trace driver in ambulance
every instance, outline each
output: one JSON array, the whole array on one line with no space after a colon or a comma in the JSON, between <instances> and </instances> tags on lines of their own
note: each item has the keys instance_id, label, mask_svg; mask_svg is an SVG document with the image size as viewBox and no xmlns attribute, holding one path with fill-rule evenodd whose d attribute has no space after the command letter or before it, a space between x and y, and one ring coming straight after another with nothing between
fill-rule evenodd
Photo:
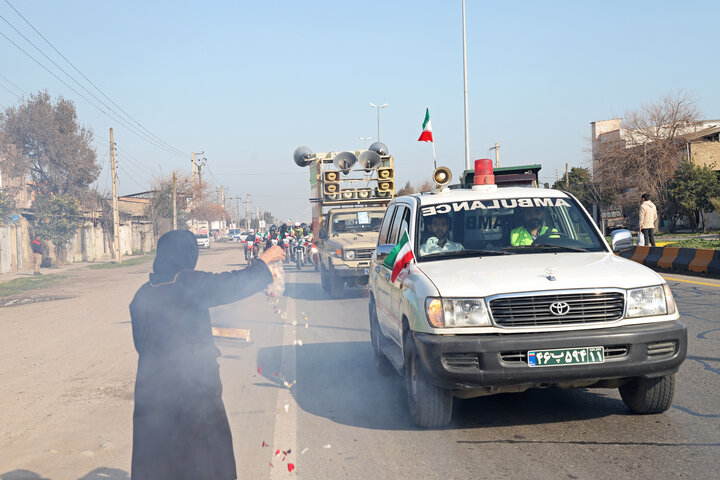
<instances>
[{"instance_id":1,"label":"driver in ambulance","mask_svg":"<svg viewBox=\"0 0 720 480\"><path fill-rule=\"evenodd\" d=\"M547 233L549 229L548 225L544 225L544 212L542 207L521 208L522 224L511 231L510 240L512 246L520 246L531 245L536 238ZM557 232L557 229L552 229L551 232Z\"/></svg>"}]
</instances>

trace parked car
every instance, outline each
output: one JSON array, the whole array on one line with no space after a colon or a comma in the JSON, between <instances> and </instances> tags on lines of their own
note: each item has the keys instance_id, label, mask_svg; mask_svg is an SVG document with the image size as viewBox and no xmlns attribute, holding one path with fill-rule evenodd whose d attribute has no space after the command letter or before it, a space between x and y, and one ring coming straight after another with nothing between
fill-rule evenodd
<instances>
[{"instance_id":1,"label":"parked car","mask_svg":"<svg viewBox=\"0 0 720 480\"><path fill-rule=\"evenodd\" d=\"M205 233L199 233L195 235L197 243L199 248L210 248L210 238L209 234Z\"/></svg>"}]
</instances>

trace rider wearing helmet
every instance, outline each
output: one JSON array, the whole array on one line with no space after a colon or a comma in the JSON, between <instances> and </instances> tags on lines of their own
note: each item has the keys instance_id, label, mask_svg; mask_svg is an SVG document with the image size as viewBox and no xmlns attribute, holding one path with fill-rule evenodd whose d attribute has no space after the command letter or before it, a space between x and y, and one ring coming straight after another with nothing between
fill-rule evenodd
<instances>
[{"instance_id":1,"label":"rider wearing helmet","mask_svg":"<svg viewBox=\"0 0 720 480\"><path fill-rule=\"evenodd\" d=\"M274 240L279 241L280 237L277 231L277 229L275 225L271 225L269 229L269 231L265 239L265 243L266 249L270 248L272 245L272 241Z\"/></svg>"},{"instance_id":2,"label":"rider wearing helmet","mask_svg":"<svg viewBox=\"0 0 720 480\"><path fill-rule=\"evenodd\" d=\"M294 227L293 234L295 238L300 239L302 238L304 234L300 222L295 222Z\"/></svg>"}]
</instances>

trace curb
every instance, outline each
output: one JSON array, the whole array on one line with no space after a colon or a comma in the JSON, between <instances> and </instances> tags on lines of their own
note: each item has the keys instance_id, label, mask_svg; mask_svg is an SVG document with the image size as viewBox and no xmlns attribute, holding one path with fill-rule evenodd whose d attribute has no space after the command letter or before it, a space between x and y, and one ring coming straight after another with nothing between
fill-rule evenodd
<instances>
[{"instance_id":1,"label":"curb","mask_svg":"<svg viewBox=\"0 0 720 480\"><path fill-rule=\"evenodd\" d=\"M619 256L623 257L652 268L659 268L667 270L714 274L720 274L720 250L700 249L669 247L656 247L634 246L631 248L620 252Z\"/></svg>"}]
</instances>

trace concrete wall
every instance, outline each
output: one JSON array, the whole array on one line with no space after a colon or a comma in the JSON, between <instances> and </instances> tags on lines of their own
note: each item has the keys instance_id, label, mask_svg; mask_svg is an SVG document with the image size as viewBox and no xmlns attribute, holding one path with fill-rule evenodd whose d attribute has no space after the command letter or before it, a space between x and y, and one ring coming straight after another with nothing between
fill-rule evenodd
<instances>
[{"instance_id":1,"label":"concrete wall","mask_svg":"<svg viewBox=\"0 0 720 480\"><path fill-rule=\"evenodd\" d=\"M52 262L71 263L86 262L109 261L113 260L112 236L105 233L101 227L94 227L90 223L79 228L76 234L65 249L56 257L52 242L47 242L46 254L50 257ZM0 273L12 272L29 269L33 267L30 224L22 217L18 223L0 226ZM148 253L154 250L156 242L152 224L148 222L132 222L120 226L121 251L123 255L130 255L134 253Z\"/></svg>"}]
</instances>

